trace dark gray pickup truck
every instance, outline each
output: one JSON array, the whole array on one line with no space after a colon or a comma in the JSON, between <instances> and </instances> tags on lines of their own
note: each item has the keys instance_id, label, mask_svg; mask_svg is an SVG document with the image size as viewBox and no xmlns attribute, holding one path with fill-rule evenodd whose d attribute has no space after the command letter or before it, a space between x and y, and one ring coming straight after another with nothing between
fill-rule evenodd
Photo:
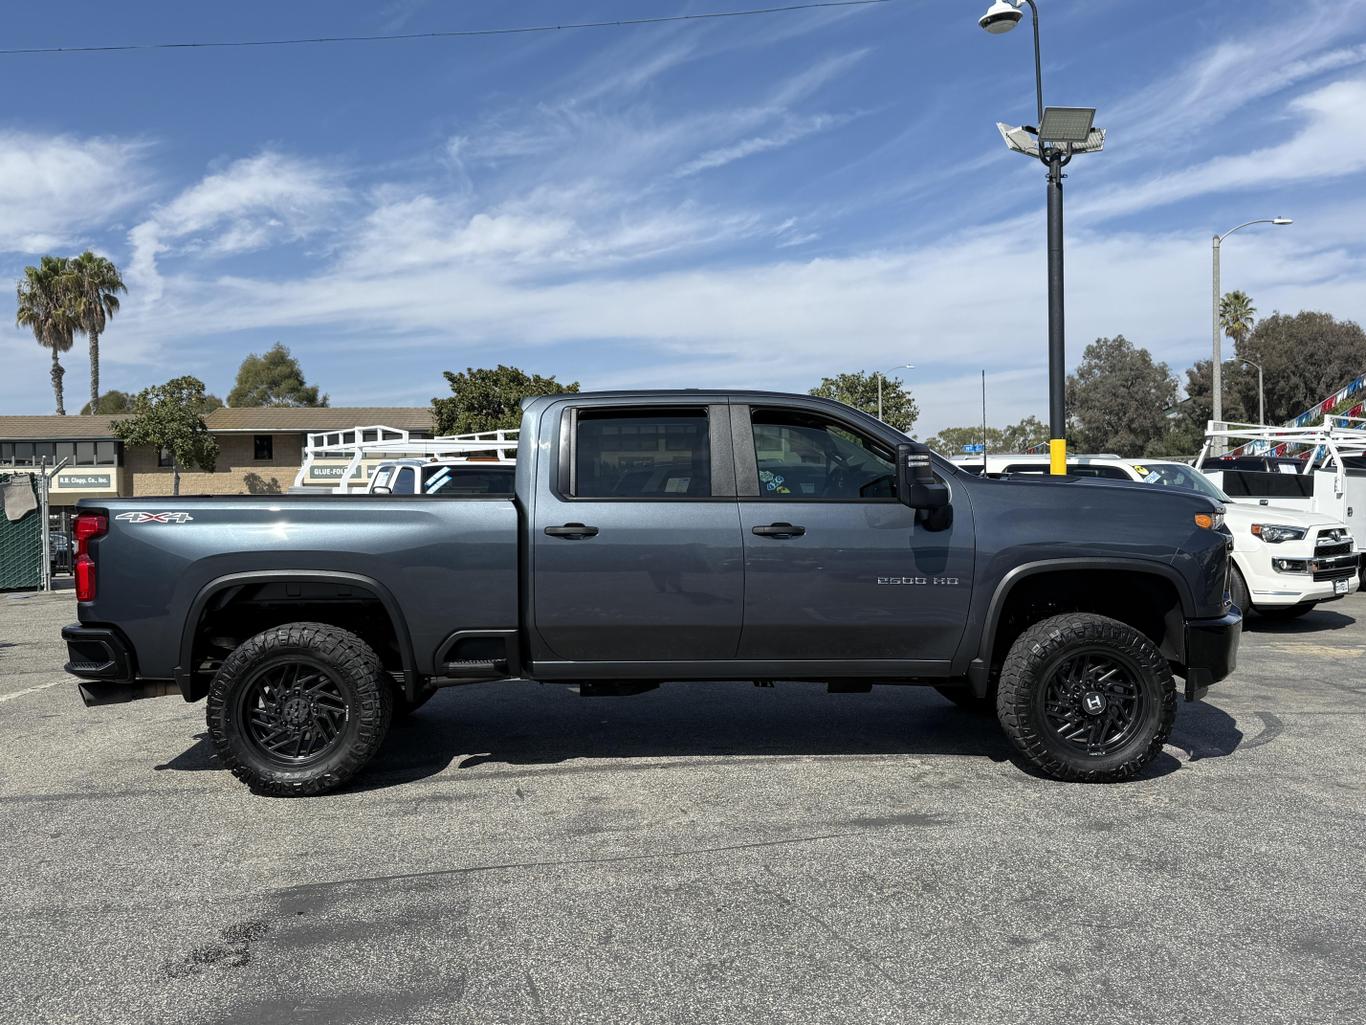
<instances>
[{"instance_id":1,"label":"dark gray pickup truck","mask_svg":"<svg viewBox=\"0 0 1366 1025\"><path fill-rule=\"evenodd\" d=\"M678 680L819 680L840 693L866 691L874 684L930 684L961 705L993 708L1024 761L1056 779L1103 781L1131 777L1155 758L1174 723L1177 675L1191 701L1234 668L1241 620L1226 591L1230 543L1219 507L1206 497L1122 482L970 477L874 418L829 400L758 392L668 391L542 397L525 404L514 497L275 496L82 501L76 525L79 623L62 631L87 705L179 692L189 702L206 697L209 732L224 763L257 791L315 795L347 781L376 753L394 715L410 712L440 687L493 679L572 684L585 696L631 695Z\"/></svg>"}]
</instances>

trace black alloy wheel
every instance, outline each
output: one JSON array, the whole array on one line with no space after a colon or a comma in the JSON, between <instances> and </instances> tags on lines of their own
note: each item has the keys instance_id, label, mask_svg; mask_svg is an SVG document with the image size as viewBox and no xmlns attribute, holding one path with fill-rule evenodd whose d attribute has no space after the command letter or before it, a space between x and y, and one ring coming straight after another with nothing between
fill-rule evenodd
<instances>
[{"instance_id":1,"label":"black alloy wheel","mask_svg":"<svg viewBox=\"0 0 1366 1025\"><path fill-rule=\"evenodd\" d=\"M264 758L289 767L301 767L323 758L340 740L348 715L347 701L339 684L319 662L285 655L281 661L266 664L252 675L242 689L240 714L246 725L245 735Z\"/></svg>"},{"instance_id":2,"label":"black alloy wheel","mask_svg":"<svg viewBox=\"0 0 1366 1025\"><path fill-rule=\"evenodd\" d=\"M1038 691L1044 718L1060 742L1090 757L1104 756L1122 748L1131 738L1142 721L1146 700L1137 680L1137 667L1105 649L1099 648L1066 657L1054 667L1046 685Z\"/></svg>"}]
</instances>

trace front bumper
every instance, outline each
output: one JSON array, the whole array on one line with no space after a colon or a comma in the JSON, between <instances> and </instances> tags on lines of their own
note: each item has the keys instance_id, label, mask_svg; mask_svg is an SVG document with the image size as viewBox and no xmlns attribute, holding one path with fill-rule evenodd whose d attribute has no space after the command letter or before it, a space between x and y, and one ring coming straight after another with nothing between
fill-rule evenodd
<instances>
[{"instance_id":1,"label":"front bumper","mask_svg":"<svg viewBox=\"0 0 1366 1025\"><path fill-rule=\"evenodd\" d=\"M1186 681L1185 694L1188 701L1198 700L1204 696L1209 686L1224 679L1235 670L1237 662L1237 652L1242 630L1242 615L1236 608L1218 619L1187 620L1185 627Z\"/></svg>"}]
</instances>

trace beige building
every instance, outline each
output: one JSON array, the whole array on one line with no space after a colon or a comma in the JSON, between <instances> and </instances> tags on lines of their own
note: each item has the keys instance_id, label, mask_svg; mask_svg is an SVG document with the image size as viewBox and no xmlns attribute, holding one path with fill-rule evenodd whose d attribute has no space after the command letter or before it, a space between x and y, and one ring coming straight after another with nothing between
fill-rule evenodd
<instances>
[{"instance_id":1,"label":"beige building","mask_svg":"<svg viewBox=\"0 0 1366 1025\"><path fill-rule=\"evenodd\" d=\"M271 494L289 490L303 462L303 450L309 433L381 426L407 431L412 438L431 438L434 426L431 408L401 407L358 407L312 408L261 407L253 408L220 408L203 418L219 445L219 456L213 473L181 468L181 494ZM77 416L0 416L0 469L24 471L66 459L68 464L51 479L50 502L54 509L73 506L81 498L171 495L172 471L168 457L146 446L127 446L113 436L113 423L126 417L122 414ZM336 481L346 460L314 464L306 484L325 489Z\"/></svg>"}]
</instances>

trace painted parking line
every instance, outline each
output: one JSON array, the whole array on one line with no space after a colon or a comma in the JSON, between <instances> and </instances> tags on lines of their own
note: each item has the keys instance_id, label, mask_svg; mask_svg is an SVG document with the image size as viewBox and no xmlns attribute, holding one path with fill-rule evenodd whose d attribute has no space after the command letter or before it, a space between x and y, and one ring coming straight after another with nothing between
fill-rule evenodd
<instances>
[{"instance_id":1,"label":"painted parking line","mask_svg":"<svg viewBox=\"0 0 1366 1025\"><path fill-rule=\"evenodd\" d=\"M60 679L49 683L6 694L0 694L0 703L18 698L23 696L41 691L70 681L64 679Z\"/></svg>"}]
</instances>

